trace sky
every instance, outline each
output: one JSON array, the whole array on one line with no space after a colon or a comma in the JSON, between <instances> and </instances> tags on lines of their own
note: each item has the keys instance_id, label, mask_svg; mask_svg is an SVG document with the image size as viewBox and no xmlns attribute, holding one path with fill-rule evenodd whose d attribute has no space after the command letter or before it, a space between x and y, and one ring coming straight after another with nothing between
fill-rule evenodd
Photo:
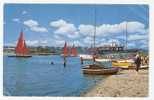
<instances>
[{"instance_id":1,"label":"sky","mask_svg":"<svg viewBox=\"0 0 154 100\"><path fill-rule=\"evenodd\" d=\"M149 38L149 9L148 5L127 5L125 4L121 5L115 4L109 5L105 4L100 5L76 4L5 4L4 9L4 45L11 46L15 46L19 37L20 32L23 31L25 40L28 46L46 46L63 47L65 41L70 45L83 46L90 47L93 42L93 36L96 32L96 46L101 46L110 44L111 42L115 42L120 45L124 45L125 41L126 32L127 32L128 48L139 48L146 49L150 46L148 46Z\"/></svg>"}]
</instances>

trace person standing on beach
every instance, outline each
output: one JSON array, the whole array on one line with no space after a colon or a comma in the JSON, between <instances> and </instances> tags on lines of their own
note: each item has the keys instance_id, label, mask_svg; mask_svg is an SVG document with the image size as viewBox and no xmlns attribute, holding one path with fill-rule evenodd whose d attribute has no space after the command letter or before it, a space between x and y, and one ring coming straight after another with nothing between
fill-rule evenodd
<instances>
[{"instance_id":1,"label":"person standing on beach","mask_svg":"<svg viewBox=\"0 0 154 100\"><path fill-rule=\"evenodd\" d=\"M138 53L135 58L136 58L135 61L136 66L136 70L138 73L141 63L141 58L139 54L140 53Z\"/></svg>"}]
</instances>

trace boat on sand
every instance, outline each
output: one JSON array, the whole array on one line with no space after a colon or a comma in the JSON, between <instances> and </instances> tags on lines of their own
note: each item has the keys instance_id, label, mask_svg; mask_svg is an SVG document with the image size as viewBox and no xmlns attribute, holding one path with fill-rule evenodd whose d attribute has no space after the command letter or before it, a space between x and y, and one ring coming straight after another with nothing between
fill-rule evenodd
<instances>
[{"instance_id":1,"label":"boat on sand","mask_svg":"<svg viewBox=\"0 0 154 100\"><path fill-rule=\"evenodd\" d=\"M123 69L128 68L134 66L134 62L133 59L121 59L119 60L113 60L112 62L112 66L114 67L125 68Z\"/></svg>"},{"instance_id":2,"label":"boat on sand","mask_svg":"<svg viewBox=\"0 0 154 100\"><path fill-rule=\"evenodd\" d=\"M82 68L83 73L85 74L96 75L110 75L115 74L120 70L117 68L110 67L112 68L110 68L100 67L100 65L94 64L90 65L85 66L87 67Z\"/></svg>"}]
</instances>

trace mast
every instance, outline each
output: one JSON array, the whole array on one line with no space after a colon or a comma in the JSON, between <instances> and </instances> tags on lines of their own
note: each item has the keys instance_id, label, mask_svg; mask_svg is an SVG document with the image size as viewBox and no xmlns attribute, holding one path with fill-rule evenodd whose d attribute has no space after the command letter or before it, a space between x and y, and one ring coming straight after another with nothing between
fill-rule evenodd
<instances>
[{"instance_id":1,"label":"mast","mask_svg":"<svg viewBox=\"0 0 154 100\"><path fill-rule=\"evenodd\" d=\"M95 48L95 44L96 46L95 42L96 34L96 8L94 8L94 42L93 46L94 44L94 50Z\"/></svg>"},{"instance_id":2,"label":"mast","mask_svg":"<svg viewBox=\"0 0 154 100\"><path fill-rule=\"evenodd\" d=\"M127 29L127 23L126 21L126 25L125 36L126 36L125 39L125 50L127 50L127 36L128 38Z\"/></svg>"},{"instance_id":3,"label":"mast","mask_svg":"<svg viewBox=\"0 0 154 100\"><path fill-rule=\"evenodd\" d=\"M63 52L63 56L67 56L68 54L67 45L66 40L64 45Z\"/></svg>"},{"instance_id":4,"label":"mast","mask_svg":"<svg viewBox=\"0 0 154 100\"><path fill-rule=\"evenodd\" d=\"M95 52L96 48L95 50L96 45L95 41L96 35L96 7L94 7L94 32L93 43L94 41L93 46L94 44L93 51L93 65L95 62L95 58L96 50Z\"/></svg>"}]
</instances>

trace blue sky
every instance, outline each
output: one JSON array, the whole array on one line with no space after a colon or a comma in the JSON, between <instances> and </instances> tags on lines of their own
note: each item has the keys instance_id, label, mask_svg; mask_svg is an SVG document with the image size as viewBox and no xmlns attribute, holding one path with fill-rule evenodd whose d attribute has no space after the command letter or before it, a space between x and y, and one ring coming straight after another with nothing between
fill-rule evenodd
<instances>
[{"instance_id":1,"label":"blue sky","mask_svg":"<svg viewBox=\"0 0 154 100\"><path fill-rule=\"evenodd\" d=\"M107 45L113 41L117 42L118 44L122 45L124 41L124 33L127 29L128 35L128 48L136 48L137 44L141 46L138 48L147 48L148 46L149 22L148 23L149 17L149 9L147 5L101 5L69 4L5 4L4 9L4 45L15 45L20 33L21 29L23 30L27 45L32 46L40 46L38 45L47 46L63 46L65 40L71 45L73 44L81 46L91 46L92 40L92 36L94 32L96 26L96 47L97 46ZM95 24L96 21L96 25Z\"/></svg>"}]
</instances>

